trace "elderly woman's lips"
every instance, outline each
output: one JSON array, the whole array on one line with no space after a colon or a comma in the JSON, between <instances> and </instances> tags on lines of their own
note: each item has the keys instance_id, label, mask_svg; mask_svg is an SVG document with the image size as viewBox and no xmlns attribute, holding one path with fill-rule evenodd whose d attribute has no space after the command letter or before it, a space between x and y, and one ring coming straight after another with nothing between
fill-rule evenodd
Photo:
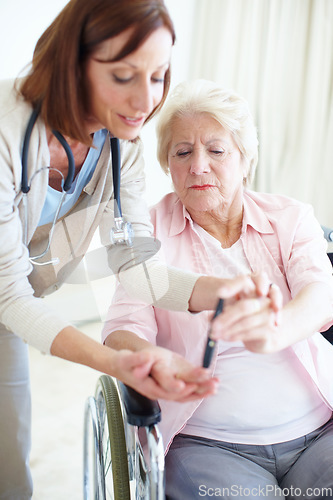
<instances>
[{"instance_id":1,"label":"elderly woman's lips","mask_svg":"<svg viewBox=\"0 0 333 500\"><path fill-rule=\"evenodd\" d=\"M207 184L205 185L193 185L189 187L192 189L201 190L205 190L216 186Z\"/></svg>"}]
</instances>

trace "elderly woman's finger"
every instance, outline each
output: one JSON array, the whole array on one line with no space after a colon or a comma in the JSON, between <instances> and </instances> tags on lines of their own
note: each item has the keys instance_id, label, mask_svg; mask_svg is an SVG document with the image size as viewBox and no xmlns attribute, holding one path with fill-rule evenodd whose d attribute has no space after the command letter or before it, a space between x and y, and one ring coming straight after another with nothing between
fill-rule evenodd
<instances>
[{"instance_id":1,"label":"elderly woman's finger","mask_svg":"<svg viewBox=\"0 0 333 500\"><path fill-rule=\"evenodd\" d=\"M232 304L227 305L222 314L213 321L211 331L211 337L216 340L220 338L224 338L225 333L231 333L231 331L238 331L241 322L245 321L252 317L257 315L266 314L270 309L270 299L266 297L259 298L250 298L237 301Z\"/></svg>"},{"instance_id":2,"label":"elderly woman's finger","mask_svg":"<svg viewBox=\"0 0 333 500\"><path fill-rule=\"evenodd\" d=\"M252 273L251 277L255 285L257 294L260 296L266 296L268 295L271 282L268 276L265 272L261 272L259 273Z\"/></svg>"},{"instance_id":3,"label":"elderly woman's finger","mask_svg":"<svg viewBox=\"0 0 333 500\"><path fill-rule=\"evenodd\" d=\"M270 307L266 307L258 312L250 315L241 317L239 320L227 326L223 325L220 331L216 330L216 336L213 332L210 337L217 339L234 342L234 341L257 340L265 338L269 333L277 328L275 321L275 314ZM256 310L255 303L251 301L250 307L254 311Z\"/></svg>"},{"instance_id":4,"label":"elderly woman's finger","mask_svg":"<svg viewBox=\"0 0 333 500\"><path fill-rule=\"evenodd\" d=\"M283 303L283 299L282 294L278 286L274 283L270 281L266 273L254 273L252 276L253 281L255 284L257 293L262 296L268 296L271 300L271 306L273 311L277 312L282 309Z\"/></svg>"},{"instance_id":5,"label":"elderly woman's finger","mask_svg":"<svg viewBox=\"0 0 333 500\"><path fill-rule=\"evenodd\" d=\"M274 312L278 313L282 308L283 306L283 298L282 293L280 289L276 284L272 283L270 285L268 296L271 300L271 306Z\"/></svg>"},{"instance_id":6,"label":"elderly woman's finger","mask_svg":"<svg viewBox=\"0 0 333 500\"><path fill-rule=\"evenodd\" d=\"M255 284L250 275L242 275L233 279L229 279L223 280L223 282L219 288L218 293L219 297L224 298L231 298L241 293L247 295L253 294L255 292L256 288Z\"/></svg>"}]
</instances>

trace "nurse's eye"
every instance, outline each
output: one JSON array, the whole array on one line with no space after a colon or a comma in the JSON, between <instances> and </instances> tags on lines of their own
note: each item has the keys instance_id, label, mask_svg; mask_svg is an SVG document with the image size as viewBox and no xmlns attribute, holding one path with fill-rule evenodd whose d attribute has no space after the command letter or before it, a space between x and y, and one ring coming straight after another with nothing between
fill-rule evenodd
<instances>
[{"instance_id":1,"label":"nurse's eye","mask_svg":"<svg viewBox=\"0 0 333 500\"><path fill-rule=\"evenodd\" d=\"M126 78L118 76L115 74L112 75L112 76L115 82L120 84L124 84L129 83L132 79L132 77L126 77Z\"/></svg>"},{"instance_id":2,"label":"nurse's eye","mask_svg":"<svg viewBox=\"0 0 333 500\"><path fill-rule=\"evenodd\" d=\"M152 81L153 83L164 84L165 80L164 76L163 78L152 77Z\"/></svg>"},{"instance_id":3,"label":"nurse's eye","mask_svg":"<svg viewBox=\"0 0 333 500\"><path fill-rule=\"evenodd\" d=\"M154 83L163 83L164 85L165 79L165 72L162 73L153 75L151 78L151 81Z\"/></svg>"}]
</instances>

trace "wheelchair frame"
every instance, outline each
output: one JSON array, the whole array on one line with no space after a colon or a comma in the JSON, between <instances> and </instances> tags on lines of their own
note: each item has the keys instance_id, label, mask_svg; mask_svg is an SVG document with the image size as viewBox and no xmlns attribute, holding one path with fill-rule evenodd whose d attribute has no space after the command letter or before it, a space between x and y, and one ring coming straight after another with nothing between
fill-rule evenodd
<instances>
[{"instance_id":1,"label":"wheelchair frame","mask_svg":"<svg viewBox=\"0 0 333 500\"><path fill-rule=\"evenodd\" d=\"M96 387L95 397L89 397L86 402L84 420L84 500L147 500L161 500L165 499L164 488L164 449L161 435L157 425L161 418L161 412L157 401L149 400L110 376L102 375L98 380ZM149 455L146 459L139 437L139 428L144 428L146 436Z\"/></svg>"}]
</instances>

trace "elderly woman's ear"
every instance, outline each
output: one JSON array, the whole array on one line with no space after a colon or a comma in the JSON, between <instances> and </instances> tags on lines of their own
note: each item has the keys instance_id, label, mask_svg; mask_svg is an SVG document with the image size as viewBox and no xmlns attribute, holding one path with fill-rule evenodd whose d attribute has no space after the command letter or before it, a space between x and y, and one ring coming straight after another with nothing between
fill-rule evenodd
<instances>
[{"instance_id":1,"label":"elderly woman's ear","mask_svg":"<svg viewBox=\"0 0 333 500\"><path fill-rule=\"evenodd\" d=\"M243 184L245 187L248 183L248 179L250 168L249 162L247 159L243 158Z\"/></svg>"}]
</instances>

